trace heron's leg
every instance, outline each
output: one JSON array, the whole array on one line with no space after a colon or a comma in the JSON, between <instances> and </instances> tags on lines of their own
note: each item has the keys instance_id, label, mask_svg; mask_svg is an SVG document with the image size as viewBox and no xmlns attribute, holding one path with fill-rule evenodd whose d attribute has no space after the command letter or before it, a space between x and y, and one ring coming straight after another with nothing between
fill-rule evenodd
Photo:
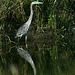
<instances>
[{"instance_id":1,"label":"heron's leg","mask_svg":"<svg viewBox=\"0 0 75 75\"><path fill-rule=\"evenodd\" d=\"M19 45L19 38L17 40Z\"/></svg>"},{"instance_id":2,"label":"heron's leg","mask_svg":"<svg viewBox=\"0 0 75 75\"><path fill-rule=\"evenodd\" d=\"M27 43L27 36L26 34L25 39L26 48L28 48Z\"/></svg>"}]
</instances>

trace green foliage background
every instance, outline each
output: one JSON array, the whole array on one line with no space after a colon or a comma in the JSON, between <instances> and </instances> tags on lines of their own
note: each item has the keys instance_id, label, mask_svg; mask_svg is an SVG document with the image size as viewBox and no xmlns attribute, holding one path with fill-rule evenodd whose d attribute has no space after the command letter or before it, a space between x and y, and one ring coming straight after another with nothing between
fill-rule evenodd
<instances>
[{"instance_id":1,"label":"green foliage background","mask_svg":"<svg viewBox=\"0 0 75 75\"><path fill-rule=\"evenodd\" d=\"M50 75L51 72L51 75L65 75L65 74L69 75L73 75L73 73L75 73L74 69L75 69L74 65L75 49L75 29L72 28L75 28L75 0L36 0L43 2L43 5L34 5L33 8L34 13L32 22L30 26L30 29L28 33L28 38L27 42L30 41L28 44L29 49L34 61L38 71L38 75L46 75L45 73L49 71L49 75ZM27 69L29 70L29 65L26 70L26 63L21 60L23 59L19 59L21 58L17 56L17 53L14 47L16 44L18 40L14 38L19 27L20 27L28 20L30 13L30 5L33 0L0 0L0 57L1 61L0 62L0 74L5 74L6 75L6 73L10 74L10 70L7 71L7 65L8 65L14 62L19 66L20 70L19 72L20 74L25 71L27 73L28 72ZM25 48L24 36L19 40L20 41L20 45L21 45ZM31 68L30 71L32 71ZM71 67L73 66L74 68ZM42 67L43 69L40 68ZM24 74L26 75L28 74ZM65 72L67 73L64 73Z\"/></svg>"},{"instance_id":2,"label":"green foliage background","mask_svg":"<svg viewBox=\"0 0 75 75\"><path fill-rule=\"evenodd\" d=\"M35 5L37 6L34 5L33 10L34 8L34 15L32 25L34 24L34 26L36 22L37 26L36 24L37 27L41 26L39 27L43 27L55 29L57 28L55 27L59 28L63 27L63 26L67 28L67 31L69 27L73 25L74 21L74 1L72 0L73 1L68 0L64 1L66 0L57 0L59 1L55 0L39 0L43 2L43 5L37 5L39 6ZM4 27L1 25L5 24L3 25L5 26L9 29L14 28L16 31L16 27L17 29L19 25L20 26L25 22L26 22L30 14L30 3L34 0L28 0L30 1L26 0L20 0L22 1L18 0L0 0L0 24L1 22L0 26Z\"/></svg>"},{"instance_id":3,"label":"green foliage background","mask_svg":"<svg viewBox=\"0 0 75 75\"><path fill-rule=\"evenodd\" d=\"M73 27L75 23L74 19L75 19L74 15L75 17L75 9L74 11L75 7L74 8L75 1L73 0L38 0L44 3L42 4L44 5L34 5L33 7L34 13L33 20L31 24L30 29L29 31L31 31L27 34L36 36L37 34L39 35L40 33L45 34L47 34L43 36L48 36L46 35L52 36L49 38L52 38L58 42L60 46L63 45L63 46L67 44L67 43L71 43L72 41L72 27ZM9 36L10 39L13 39L16 33L16 32L20 26L21 26L28 20L30 13L30 3L35 0L0 0L0 36L5 35Z\"/></svg>"}]
</instances>

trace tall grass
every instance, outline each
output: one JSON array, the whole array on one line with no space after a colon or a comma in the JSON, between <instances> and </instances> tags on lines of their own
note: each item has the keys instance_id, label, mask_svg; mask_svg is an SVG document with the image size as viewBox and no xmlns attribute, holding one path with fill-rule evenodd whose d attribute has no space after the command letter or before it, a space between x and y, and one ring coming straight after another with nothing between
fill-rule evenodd
<instances>
[{"instance_id":1,"label":"tall grass","mask_svg":"<svg viewBox=\"0 0 75 75\"><path fill-rule=\"evenodd\" d=\"M62 0L58 1L54 0L38 0L43 2L43 5L34 5L33 7L34 13L33 20L30 27L30 32L28 33L33 34L37 31L36 35L38 32L40 36L40 33L43 33L47 35L45 36L49 35L61 45L64 46L65 44L65 47L67 43L70 43L70 40L72 35L72 31L71 28L73 24L74 26L74 11L75 13L73 3L75 1L71 1L67 0L68 1ZM1 31L0 35L2 36L4 34L5 36L5 34L9 36L9 38L13 40L14 36L15 36L17 29L27 21L30 14L30 3L34 0L15 0L17 1L13 0L0 0L0 31Z\"/></svg>"}]
</instances>

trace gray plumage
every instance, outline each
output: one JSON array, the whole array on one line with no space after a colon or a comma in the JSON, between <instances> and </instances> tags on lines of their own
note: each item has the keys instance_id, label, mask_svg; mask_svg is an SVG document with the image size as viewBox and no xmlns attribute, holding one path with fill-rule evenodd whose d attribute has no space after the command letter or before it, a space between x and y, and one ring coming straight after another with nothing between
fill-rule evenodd
<instances>
[{"instance_id":1,"label":"gray plumage","mask_svg":"<svg viewBox=\"0 0 75 75\"><path fill-rule=\"evenodd\" d=\"M17 33L15 37L15 38L20 37L20 39L23 35L27 34L28 31L32 20L33 15L33 11L32 6L35 4L44 4L41 2L35 1L31 3L30 8L31 12L29 18L27 22L19 28Z\"/></svg>"}]
</instances>

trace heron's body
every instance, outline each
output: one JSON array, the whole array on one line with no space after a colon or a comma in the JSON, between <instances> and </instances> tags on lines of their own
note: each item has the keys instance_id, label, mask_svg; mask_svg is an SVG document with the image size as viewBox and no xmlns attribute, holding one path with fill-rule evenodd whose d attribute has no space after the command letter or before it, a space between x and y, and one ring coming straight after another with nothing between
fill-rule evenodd
<instances>
[{"instance_id":1,"label":"heron's body","mask_svg":"<svg viewBox=\"0 0 75 75\"><path fill-rule=\"evenodd\" d=\"M27 22L19 28L17 33L15 37L15 38L20 37L21 37L26 34L27 34L28 31L32 20L33 15L33 11L32 6L35 4L42 4L42 2L40 2L34 1L33 3L32 1L30 8L31 12L29 18Z\"/></svg>"},{"instance_id":2,"label":"heron's body","mask_svg":"<svg viewBox=\"0 0 75 75\"><path fill-rule=\"evenodd\" d=\"M27 34L27 33L29 29L29 28L26 23L25 24L21 26L18 30L17 34L16 34L15 38L20 37L21 37L26 34Z\"/></svg>"}]
</instances>

